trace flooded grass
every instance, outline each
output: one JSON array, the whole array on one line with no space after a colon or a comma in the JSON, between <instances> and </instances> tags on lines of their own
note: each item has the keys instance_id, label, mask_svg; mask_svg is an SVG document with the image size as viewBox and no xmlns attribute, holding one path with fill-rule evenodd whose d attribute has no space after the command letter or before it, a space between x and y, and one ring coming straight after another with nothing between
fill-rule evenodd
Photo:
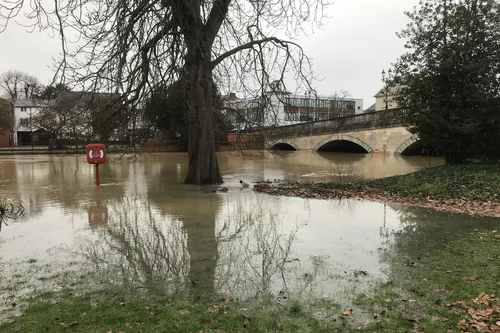
<instances>
[{"instance_id":1,"label":"flooded grass","mask_svg":"<svg viewBox=\"0 0 500 333\"><path fill-rule=\"evenodd\" d=\"M94 293L81 294L75 293L70 287L57 292L46 293L33 300L25 313L14 321L0 326L1 332L110 332L163 332L167 330L173 332L233 332L237 331L266 332L278 331L293 332L328 332L330 317L335 315L335 306L323 301L320 319L306 308L300 300L291 300L278 304L264 297L244 302L236 302L229 298L206 293L192 286L177 289L172 293L166 294L158 284L154 287L128 288L113 288Z\"/></svg>"},{"instance_id":2,"label":"flooded grass","mask_svg":"<svg viewBox=\"0 0 500 333\"><path fill-rule=\"evenodd\" d=\"M460 332L460 326L474 331L474 325L485 325L493 328L500 319L498 295L500 288L500 233L495 229L465 229L458 233L447 234L429 239L427 248L422 246L421 240L411 240L405 234L396 235L390 249L384 249L384 260L390 264L389 280L380 283L371 293L358 295L352 309L344 309L332 300L299 298L293 296L277 298L270 294L248 299L239 299L209 291L205 286L191 283L187 285L175 280L157 282L153 285L128 285L114 286L101 284L101 290L86 292L80 288L86 284L98 283L92 275L80 277L78 283L70 283L58 291L47 292L31 300L28 307L21 316L0 326L1 332L152 332L157 331L194 332L348 332L354 330L361 332ZM475 310L489 308L498 310L482 317L471 315ZM364 276L361 272L358 276L361 282Z\"/></svg>"},{"instance_id":3,"label":"flooded grass","mask_svg":"<svg viewBox=\"0 0 500 333\"><path fill-rule=\"evenodd\" d=\"M386 283L380 284L372 296L363 295L358 298L357 305L368 310L374 320L359 332L453 332L496 331L500 330L498 323L500 318L498 294L500 287L500 235L497 230L475 230L461 234L455 234L453 238L448 237L438 249L415 246L403 246L395 252L388 252L387 259L391 264L390 280ZM482 316L473 315L477 309L497 309L488 315ZM490 301L484 303L476 299L485 294Z\"/></svg>"},{"instance_id":4,"label":"flooded grass","mask_svg":"<svg viewBox=\"0 0 500 333\"><path fill-rule=\"evenodd\" d=\"M412 173L402 175L367 181L365 184L372 188L397 193L404 196L423 198L427 197L440 198L464 198L474 201L496 201L500 199L500 169L498 164L474 163L467 163L454 165L447 164L440 166L425 169Z\"/></svg>"},{"instance_id":5,"label":"flooded grass","mask_svg":"<svg viewBox=\"0 0 500 333\"><path fill-rule=\"evenodd\" d=\"M329 196L352 182L353 169L342 167L334 170L340 184L310 182L310 194L291 181L291 189L298 198L271 196L240 188L238 173L228 182L229 194L184 187L152 178L146 187L136 187L139 171L135 170L125 190L120 187L120 177L112 176L113 186L102 186L102 203L94 203L94 187L83 188L81 197L72 196L75 191L58 193L64 198L45 203L51 214L37 216L34 211L21 223L12 224L2 230L2 257L0 263L0 332L275 332L473 332L478 329L495 331L499 317L500 224L496 218L480 218L388 203L380 204L350 200L334 200ZM385 185L415 188L421 182L428 182L415 195L431 193L486 194L494 197L499 188L495 168L475 165L465 172L440 167L390 180ZM92 208L106 206L105 224L90 224ZM180 169L175 160L169 172L175 177ZM154 168L160 175L165 163ZM259 170L255 176L244 179L263 177ZM130 188L142 192L131 195Z\"/></svg>"}]
</instances>

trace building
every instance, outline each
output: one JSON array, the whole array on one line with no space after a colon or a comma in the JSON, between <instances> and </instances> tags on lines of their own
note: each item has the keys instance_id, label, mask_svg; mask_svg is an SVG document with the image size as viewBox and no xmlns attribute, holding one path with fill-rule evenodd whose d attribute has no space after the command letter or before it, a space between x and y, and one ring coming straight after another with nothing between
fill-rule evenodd
<instances>
[{"instance_id":1,"label":"building","mask_svg":"<svg viewBox=\"0 0 500 333\"><path fill-rule=\"evenodd\" d=\"M401 86L393 86L381 89L378 93L374 96L376 100L375 105L375 111L379 111L389 109L393 109L398 107L397 103L395 98L401 89Z\"/></svg>"},{"instance_id":2,"label":"building","mask_svg":"<svg viewBox=\"0 0 500 333\"><path fill-rule=\"evenodd\" d=\"M320 96L312 94L292 94L281 89L279 82L273 82L270 86L269 91L259 97L255 97L239 99L233 92L225 98L225 105L226 115L228 119L237 130L254 129L259 127L282 126L308 122L326 120L341 116L358 114L363 112L363 103L362 99L345 98Z\"/></svg>"},{"instance_id":3,"label":"building","mask_svg":"<svg viewBox=\"0 0 500 333\"><path fill-rule=\"evenodd\" d=\"M49 106L46 102L38 99L13 99L11 102L13 106L13 112L14 118L11 139L11 145L29 145L46 144L47 139L45 133L34 125L32 121L33 116L34 116Z\"/></svg>"},{"instance_id":4,"label":"building","mask_svg":"<svg viewBox=\"0 0 500 333\"><path fill-rule=\"evenodd\" d=\"M11 144L11 138L12 124L11 124L13 117L13 106L11 102L5 99L0 98L0 147L9 147Z\"/></svg>"}]
</instances>

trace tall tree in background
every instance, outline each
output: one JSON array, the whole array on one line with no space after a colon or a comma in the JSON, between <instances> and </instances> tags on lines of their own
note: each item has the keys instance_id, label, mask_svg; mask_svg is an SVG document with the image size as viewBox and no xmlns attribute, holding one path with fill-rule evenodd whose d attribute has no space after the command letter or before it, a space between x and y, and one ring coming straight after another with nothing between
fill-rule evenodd
<instances>
[{"instance_id":1,"label":"tall tree in background","mask_svg":"<svg viewBox=\"0 0 500 333\"><path fill-rule=\"evenodd\" d=\"M98 141L109 145L111 140L115 141L127 137L127 127L122 126L118 115L126 113L125 106L118 101L119 96L112 94L95 94L83 92L75 92L69 91L67 87L56 87L57 94L55 98L51 97L50 107L46 107L35 114L32 118L32 123L37 127L42 128L49 132L51 137L51 141L57 149L63 146L61 138L75 145ZM50 97L54 92L53 88L48 87L44 93ZM53 148L52 144L49 148Z\"/></svg>"},{"instance_id":2,"label":"tall tree in background","mask_svg":"<svg viewBox=\"0 0 500 333\"><path fill-rule=\"evenodd\" d=\"M37 78L33 76L18 70L10 70L5 72L0 75L0 87L4 92L4 96L10 99L25 99L38 98L42 87Z\"/></svg>"},{"instance_id":3,"label":"tall tree in background","mask_svg":"<svg viewBox=\"0 0 500 333\"><path fill-rule=\"evenodd\" d=\"M500 13L499 1L494 0L421 0L419 8L407 14L412 21L399 37L407 39L406 47L411 50L402 56L396 64L396 75L394 83L400 85L400 94L396 99L409 126L409 131L418 135L424 144L438 148L443 152L446 162L453 163L461 162L472 157L487 159L498 159L500 148Z\"/></svg>"},{"instance_id":4,"label":"tall tree in background","mask_svg":"<svg viewBox=\"0 0 500 333\"><path fill-rule=\"evenodd\" d=\"M127 110L141 109L142 104L157 86L168 86L178 80L181 74L185 72L188 109L189 165L184 182L188 184L213 184L222 182L215 151L214 127L215 123L213 101L215 94L213 81L221 88L238 90L254 86L263 92L272 79L283 80L286 71L294 71L299 85L310 87L308 81L311 77L310 64L299 46L290 41L305 30L306 24L320 24L329 0L142 0L104 1L57 0L51 3L40 0L29 0L31 11L27 16L36 18L34 25L57 31L62 41L62 55L57 74L62 79L75 78L87 89L91 87L94 91L120 93L123 97L123 103L133 104ZM18 13L25 0L11 0L10 9L0 6L1 16L10 19ZM80 40L81 44L75 48L69 41Z\"/></svg>"},{"instance_id":5,"label":"tall tree in background","mask_svg":"<svg viewBox=\"0 0 500 333\"><path fill-rule=\"evenodd\" d=\"M150 125L163 131L169 141L176 144L185 152L188 148L188 118L189 110L186 93L186 82L181 79L167 87L163 86L157 87L146 101L144 105L144 115ZM232 128L222 111L224 101L218 93L213 96L213 103L215 120L214 124L215 142L217 148L222 143L227 143L227 135Z\"/></svg>"},{"instance_id":6,"label":"tall tree in background","mask_svg":"<svg viewBox=\"0 0 500 333\"><path fill-rule=\"evenodd\" d=\"M10 102L4 99L0 99L0 130L12 129L13 123L12 110L12 106Z\"/></svg>"}]
</instances>

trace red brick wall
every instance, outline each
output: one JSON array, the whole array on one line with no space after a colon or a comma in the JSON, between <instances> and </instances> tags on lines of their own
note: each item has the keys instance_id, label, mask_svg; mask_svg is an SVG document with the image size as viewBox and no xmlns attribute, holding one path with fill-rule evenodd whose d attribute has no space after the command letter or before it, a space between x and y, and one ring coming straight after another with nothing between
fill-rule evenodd
<instances>
[{"instance_id":1,"label":"red brick wall","mask_svg":"<svg viewBox=\"0 0 500 333\"><path fill-rule=\"evenodd\" d=\"M0 129L0 147L8 147L9 145L9 130L7 129ZM1 112L12 112L12 106L10 102L2 98L0 98L0 104Z\"/></svg>"},{"instance_id":2,"label":"red brick wall","mask_svg":"<svg viewBox=\"0 0 500 333\"><path fill-rule=\"evenodd\" d=\"M0 147L8 147L9 145L9 131L5 130L0 130Z\"/></svg>"}]
</instances>

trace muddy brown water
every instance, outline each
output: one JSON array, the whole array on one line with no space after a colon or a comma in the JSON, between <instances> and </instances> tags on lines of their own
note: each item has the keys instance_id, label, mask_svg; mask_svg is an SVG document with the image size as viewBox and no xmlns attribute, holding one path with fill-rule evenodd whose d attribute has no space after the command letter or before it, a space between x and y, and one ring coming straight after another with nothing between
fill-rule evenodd
<instances>
[{"instance_id":1,"label":"muddy brown water","mask_svg":"<svg viewBox=\"0 0 500 333\"><path fill-rule=\"evenodd\" d=\"M249 183L263 180L282 181L329 181L335 173L348 174L354 171L368 179L406 173L444 162L440 159L394 156L388 154L362 155L300 151L296 152L278 152L264 156L252 151L246 158L230 152L221 153L217 156L225 184L218 186L189 186L182 184L187 168L187 155L175 153L143 156L139 158L108 156L110 160L100 167L100 187L95 187L94 166L87 164L84 156L0 156L0 192L2 196L24 200L26 212L22 218L3 226L0 233L0 309L8 309L0 320L4 320L24 297L45 290L57 290L63 283L60 279L93 273L107 283L146 283L152 281L169 281L176 278L201 281L205 287L218 293L244 299L266 294L275 295L278 303L283 295L332 299L346 307L358 293L368 293L375 284L386 279L390 268L381 258L383 252L390 251L396 235L404 234L405 239L414 237L426 244L431 244L436 235L454 233L457 227L498 226L498 219L474 218L459 214L442 213L427 209L358 201L319 200L273 196L255 192L240 185L239 179Z\"/></svg>"}]
</instances>

